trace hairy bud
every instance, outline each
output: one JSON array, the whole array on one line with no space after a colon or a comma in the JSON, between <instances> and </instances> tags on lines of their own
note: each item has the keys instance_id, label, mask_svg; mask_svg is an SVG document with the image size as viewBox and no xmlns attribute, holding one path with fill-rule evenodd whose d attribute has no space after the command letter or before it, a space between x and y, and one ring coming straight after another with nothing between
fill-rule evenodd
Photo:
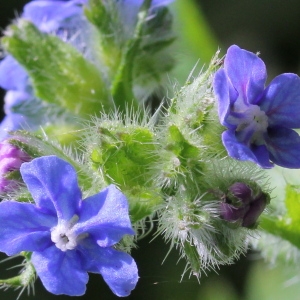
<instances>
[{"instance_id":1,"label":"hairy bud","mask_svg":"<svg viewBox=\"0 0 300 300\"><path fill-rule=\"evenodd\" d=\"M241 223L241 226L251 228L254 226L258 218L261 214L265 208L269 201L269 195L265 193L260 190L256 192L250 187L244 183L236 182L228 188L228 192L225 197L224 196L225 201L221 203L221 215L224 220L231 222L237 222Z\"/></svg>"}]
</instances>

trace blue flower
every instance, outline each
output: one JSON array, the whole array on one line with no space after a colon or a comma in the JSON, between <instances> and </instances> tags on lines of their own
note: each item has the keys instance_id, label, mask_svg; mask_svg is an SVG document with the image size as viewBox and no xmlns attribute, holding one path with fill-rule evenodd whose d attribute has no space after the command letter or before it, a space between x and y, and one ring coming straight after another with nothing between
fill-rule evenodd
<instances>
[{"instance_id":1,"label":"blue flower","mask_svg":"<svg viewBox=\"0 0 300 300\"><path fill-rule=\"evenodd\" d=\"M83 15L82 5L88 1L86 0L72 0L68 1L50 0L37 0L31 2L24 6L24 10L22 16L23 18L28 19L34 23L41 31L48 32L54 32L61 28L69 27L68 21L72 18Z\"/></svg>"},{"instance_id":2,"label":"blue flower","mask_svg":"<svg viewBox=\"0 0 300 300\"><path fill-rule=\"evenodd\" d=\"M222 135L222 141L229 155L235 159L252 161L263 168L273 168L273 163L288 168L300 168L300 136L291 128L300 128L300 78L295 74L287 73L276 76L265 89L265 84L267 76L264 62L256 55L233 45L228 49L223 68L217 71L214 78L214 91L219 103L218 111L221 124L228 128Z\"/></svg>"},{"instance_id":3,"label":"blue flower","mask_svg":"<svg viewBox=\"0 0 300 300\"><path fill-rule=\"evenodd\" d=\"M87 272L100 273L113 292L119 296L127 296L136 285L138 278L138 273L136 264L132 257L126 253L117 250L113 247L126 234L134 235L128 213L128 206L126 198L113 184L98 193L83 200L78 186L76 172L70 164L55 156L45 156L22 164L20 169L22 177L36 204L11 201L0 202L0 250L10 256L23 251L32 252L31 260L43 284L48 291L54 294L66 294L71 296L84 295L88 278Z\"/></svg>"}]
</instances>

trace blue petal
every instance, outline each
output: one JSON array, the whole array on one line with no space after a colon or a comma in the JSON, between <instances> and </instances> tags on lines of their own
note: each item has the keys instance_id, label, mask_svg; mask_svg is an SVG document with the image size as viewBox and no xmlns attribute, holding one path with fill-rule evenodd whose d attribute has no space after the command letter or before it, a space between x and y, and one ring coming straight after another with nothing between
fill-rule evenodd
<instances>
[{"instance_id":1,"label":"blue petal","mask_svg":"<svg viewBox=\"0 0 300 300\"><path fill-rule=\"evenodd\" d=\"M105 248L100 247L93 243L89 243L87 247L79 249L81 250L85 259L86 267L89 272L100 273L105 281L113 292L118 296L128 296L135 287L139 277L138 272L137 266L133 258L128 254L114 249L109 247Z\"/></svg>"},{"instance_id":2,"label":"blue petal","mask_svg":"<svg viewBox=\"0 0 300 300\"><path fill-rule=\"evenodd\" d=\"M257 164L261 167L266 169L273 168L274 166L270 161L270 156L267 148L265 145L261 145L257 146L256 145L252 145L251 149L257 159Z\"/></svg>"},{"instance_id":3,"label":"blue petal","mask_svg":"<svg viewBox=\"0 0 300 300\"><path fill-rule=\"evenodd\" d=\"M230 113L231 106L236 100L238 96L238 95L236 91L232 86L224 70L225 69L221 69L216 72L216 73L214 77L213 85L214 89L214 93L216 94L218 102L218 112L221 124L229 128L235 129L233 128L237 127L233 125L227 120Z\"/></svg>"},{"instance_id":4,"label":"blue petal","mask_svg":"<svg viewBox=\"0 0 300 300\"><path fill-rule=\"evenodd\" d=\"M270 159L276 164L283 167L290 168L300 168L300 137L296 132L291 129L282 127L276 127L268 130L267 147L269 151L270 155Z\"/></svg>"},{"instance_id":5,"label":"blue petal","mask_svg":"<svg viewBox=\"0 0 300 300\"><path fill-rule=\"evenodd\" d=\"M259 104L261 109L266 112L266 114L269 118L269 126L279 126L291 128L300 128L300 78L295 74L281 74L274 79L266 89Z\"/></svg>"},{"instance_id":6,"label":"blue petal","mask_svg":"<svg viewBox=\"0 0 300 300\"><path fill-rule=\"evenodd\" d=\"M5 138L9 137L9 132L21 129L31 129L34 127L32 126L28 126L28 118L20 114L11 113L6 116L5 116L0 125L0 141L4 140Z\"/></svg>"},{"instance_id":7,"label":"blue petal","mask_svg":"<svg viewBox=\"0 0 300 300\"><path fill-rule=\"evenodd\" d=\"M82 7L77 5L77 1L46 1L33 1L24 6L24 12L22 17L28 19L34 23L41 31L48 32L55 31L62 26L63 21L75 15L78 15L83 13Z\"/></svg>"},{"instance_id":8,"label":"blue petal","mask_svg":"<svg viewBox=\"0 0 300 300\"><path fill-rule=\"evenodd\" d=\"M34 97L27 92L14 90L10 90L6 93L5 98L5 105L4 109L6 114L13 112L14 108L14 107L18 106L27 101L29 101Z\"/></svg>"},{"instance_id":9,"label":"blue petal","mask_svg":"<svg viewBox=\"0 0 300 300\"><path fill-rule=\"evenodd\" d=\"M31 260L45 288L50 292L56 295L63 294L71 296L79 296L84 294L86 289L86 284L88 281L88 275L82 266L82 258L80 253L74 250L63 252L54 245L41 252L34 252L32 255Z\"/></svg>"},{"instance_id":10,"label":"blue petal","mask_svg":"<svg viewBox=\"0 0 300 300\"><path fill-rule=\"evenodd\" d=\"M52 212L56 212L59 219L68 221L76 214L78 214L81 201L81 192L78 186L76 172L70 164L63 160L55 156L45 156L43 157L37 158L27 163L23 163L20 169L22 177L28 188L33 198L38 206L49 210Z\"/></svg>"},{"instance_id":11,"label":"blue petal","mask_svg":"<svg viewBox=\"0 0 300 300\"><path fill-rule=\"evenodd\" d=\"M28 84L28 76L26 72L20 64L10 55L8 55L1 61L0 66L0 87L7 90L19 90L24 91L26 87Z\"/></svg>"},{"instance_id":12,"label":"blue petal","mask_svg":"<svg viewBox=\"0 0 300 300\"><path fill-rule=\"evenodd\" d=\"M269 162L268 151L264 145L260 146L252 146L251 149L245 144L241 143L237 140L234 132L228 130L228 131L223 132L222 136L222 140L225 147L229 155L230 156L238 160L245 161L251 161L257 164L263 168L271 168L274 166Z\"/></svg>"},{"instance_id":13,"label":"blue petal","mask_svg":"<svg viewBox=\"0 0 300 300\"><path fill-rule=\"evenodd\" d=\"M4 252L8 255L13 255L23 251L42 251L51 244L50 232L50 228L54 226L57 222L56 218L42 211L32 204L9 201L0 202L0 251Z\"/></svg>"},{"instance_id":14,"label":"blue petal","mask_svg":"<svg viewBox=\"0 0 300 300\"><path fill-rule=\"evenodd\" d=\"M227 75L230 79L233 86L237 91L245 104L254 104L258 101L260 96L263 91L267 75L266 74L266 68L264 63L258 56L251 52L242 49L235 45L233 45L228 49L224 64L224 68Z\"/></svg>"},{"instance_id":15,"label":"blue petal","mask_svg":"<svg viewBox=\"0 0 300 300\"><path fill-rule=\"evenodd\" d=\"M87 232L93 237L101 247L105 247L113 245L120 241L123 235L128 234L135 234L132 229L128 211L128 203L126 198L114 185L110 185L99 193L86 199L82 202L81 211L79 215L79 222L74 227L74 231L78 234Z\"/></svg>"}]
</instances>

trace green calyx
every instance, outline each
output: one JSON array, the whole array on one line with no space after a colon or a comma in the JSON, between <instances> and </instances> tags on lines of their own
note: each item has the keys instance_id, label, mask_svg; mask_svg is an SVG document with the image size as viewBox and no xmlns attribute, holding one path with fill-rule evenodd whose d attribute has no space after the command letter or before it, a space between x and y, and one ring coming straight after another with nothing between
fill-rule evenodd
<instances>
[{"instance_id":1,"label":"green calyx","mask_svg":"<svg viewBox=\"0 0 300 300\"><path fill-rule=\"evenodd\" d=\"M128 198L130 206L130 213L132 217L132 221L135 222L153 213L154 209L162 200L158 189L153 189L153 181L151 177L151 167L156 158L153 154L155 153L154 133L145 127L135 126L125 128L119 127L103 126L97 128L98 138L97 146L91 149L90 159L95 170L99 170L103 175L107 184L112 183L118 185Z\"/></svg>"},{"instance_id":2,"label":"green calyx","mask_svg":"<svg viewBox=\"0 0 300 300\"><path fill-rule=\"evenodd\" d=\"M27 252L22 252L21 255L24 256L23 268L18 276L6 279L0 279L0 287L8 288L12 288L16 289L20 288L24 290L25 288L29 288L32 286L36 279L36 273L34 268L30 261L31 253Z\"/></svg>"}]
</instances>

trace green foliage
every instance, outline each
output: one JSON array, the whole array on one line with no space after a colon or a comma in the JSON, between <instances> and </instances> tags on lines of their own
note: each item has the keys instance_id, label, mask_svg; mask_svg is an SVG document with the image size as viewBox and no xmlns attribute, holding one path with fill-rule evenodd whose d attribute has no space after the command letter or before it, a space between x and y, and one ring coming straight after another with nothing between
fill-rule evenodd
<instances>
[{"instance_id":1,"label":"green foliage","mask_svg":"<svg viewBox=\"0 0 300 300\"><path fill-rule=\"evenodd\" d=\"M1 41L6 50L12 54L27 71L31 78L35 91L37 97L46 102L56 104L63 107L68 111L86 118L92 115L98 114L102 109L108 109L113 106L109 99L105 85L100 73L94 65L83 57L83 55L70 45L64 42L57 37L42 33L35 28L30 22L23 20L19 20L17 24L9 26L8 33Z\"/></svg>"},{"instance_id":2,"label":"green foliage","mask_svg":"<svg viewBox=\"0 0 300 300\"><path fill-rule=\"evenodd\" d=\"M125 111L128 106L137 111L137 103L134 96L133 89L133 66L135 62L135 58L139 50L142 39L143 29L148 13L151 4L151 0L146 0L141 7L140 11L138 14L137 24L136 25L133 36L128 40L123 51L121 61L115 77L112 83L111 89L111 93L115 102L116 107L121 109L121 111Z\"/></svg>"},{"instance_id":3,"label":"green foliage","mask_svg":"<svg viewBox=\"0 0 300 300\"><path fill-rule=\"evenodd\" d=\"M300 250L300 219L299 215L300 209L300 197L299 186L295 186L287 184L286 189L285 204L287 209L287 213L277 216L269 216L265 215L262 221L261 225L264 230L289 242L295 246Z\"/></svg>"},{"instance_id":4,"label":"green foliage","mask_svg":"<svg viewBox=\"0 0 300 300\"><path fill-rule=\"evenodd\" d=\"M152 179L149 172L152 163L156 159L153 154L156 147L154 141L154 132L150 130L146 127L130 125L126 126L113 122L103 122L95 128L95 134L97 134L96 145L90 149L90 157L93 167L101 173L108 184L113 183L119 186L129 199L132 221L135 222L153 213L155 208L162 200L159 191L153 187Z\"/></svg>"},{"instance_id":5,"label":"green foliage","mask_svg":"<svg viewBox=\"0 0 300 300\"><path fill-rule=\"evenodd\" d=\"M36 279L36 275L35 270L33 266L30 262L31 253L26 252L22 252L21 255L25 258L22 264L23 268L18 276L13 277L8 279L0 279L0 287L2 287L6 289L9 288L20 289L21 287L21 294L23 290L27 288L29 292L30 287L33 287L33 285Z\"/></svg>"}]
</instances>

